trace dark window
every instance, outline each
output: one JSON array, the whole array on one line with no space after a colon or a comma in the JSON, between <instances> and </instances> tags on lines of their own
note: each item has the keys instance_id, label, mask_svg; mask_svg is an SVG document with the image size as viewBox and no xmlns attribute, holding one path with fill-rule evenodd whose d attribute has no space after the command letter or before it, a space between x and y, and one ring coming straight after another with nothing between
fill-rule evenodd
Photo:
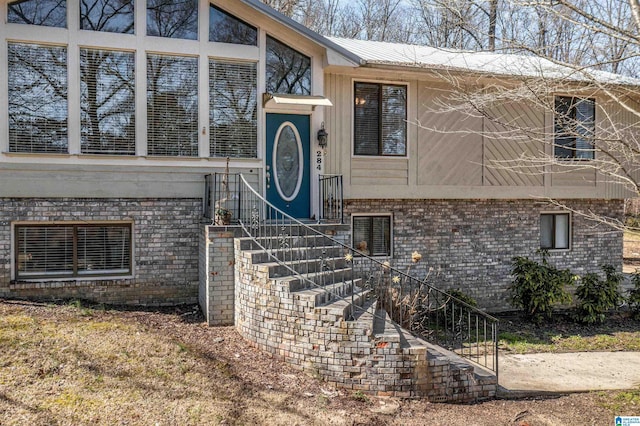
<instances>
[{"instance_id":1,"label":"dark window","mask_svg":"<svg viewBox=\"0 0 640 426\"><path fill-rule=\"evenodd\" d=\"M81 93L82 126L81 131L82 153L102 154L135 155L135 76L134 72L135 56L134 52L121 52L87 49L80 49Z\"/></svg>"},{"instance_id":2,"label":"dark window","mask_svg":"<svg viewBox=\"0 0 640 426\"><path fill-rule=\"evenodd\" d=\"M569 213L552 213L550 214L541 214L540 219L540 247L543 249L569 249L570 245L570 217Z\"/></svg>"},{"instance_id":3,"label":"dark window","mask_svg":"<svg viewBox=\"0 0 640 426\"><path fill-rule=\"evenodd\" d=\"M80 28L84 30L100 31L129 34L134 32L134 0L80 0Z\"/></svg>"},{"instance_id":4,"label":"dark window","mask_svg":"<svg viewBox=\"0 0 640 426\"><path fill-rule=\"evenodd\" d=\"M17 279L74 277L83 276L130 275L132 271L131 224L98 224L36 225L16 225L15 230L15 270Z\"/></svg>"},{"instance_id":5,"label":"dark window","mask_svg":"<svg viewBox=\"0 0 640 426\"><path fill-rule=\"evenodd\" d=\"M148 154L163 156L198 156L198 58L192 58L149 54L147 60L147 110Z\"/></svg>"},{"instance_id":6,"label":"dark window","mask_svg":"<svg viewBox=\"0 0 640 426\"><path fill-rule=\"evenodd\" d=\"M147 0L147 35L174 38L198 40L198 0Z\"/></svg>"},{"instance_id":7,"label":"dark window","mask_svg":"<svg viewBox=\"0 0 640 426\"><path fill-rule=\"evenodd\" d=\"M557 96L555 99L555 126L554 155L559 158L594 159L595 149L594 151L593 141L595 134L595 101L591 99Z\"/></svg>"},{"instance_id":8,"label":"dark window","mask_svg":"<svg viewBox=\"0 0 640 426\"><path fill-rule=\"evenodd\" d=\"M10 23L29 24L34 25L56 27L65 28L67 12L66 7L66 0L25 0L12 2L8 4L8 12L7 21Z\"/></svg>"},{"instance_id":9,"label":"dark window","mask_svg":"<svg viewBox=\"0 0 640 426\"><path fill-rule=\"evenodd\" d=\"M68 152L67 124L67 48L17 43L8 43L9 148L10 152L23 152L64 153Z\"/></svg>"},{"instance_id":10,"label":"dark window","mask_svg":"<svg viewBox=\"0 0 640 426\"><path fill-rule=\"evenodd\" d=\"M256 64L213 60L209 61L210 77L210 156L218 157L257 158L257 77Z\"/></svg>"},{"instance_id":11,"label":"dark window","mask_svg":"<svg viewBox=\"0 0 640 426\"><path fill-rule=\"evenodd\" d=\"M310 58L306 56L275 39L268 36L267 39L266 62L266 88L267 92L275 94L284 94L307 95L311 95L311 62Z\"/></svg>"},{"instance_id":12,"label":"dark window","mask_svg":"<svg viewBox=\"0 0 640 426\"><path fill-rule=\"evenodd\" d=\"M387 156L406 156L406 144L407 126L406 122L407 110L407 91L406 86L381 84L377 83L355 83L354 116L354 155Z\"/></svg>"},{"instance_id":13,"label":"dark window","mask_svg":"<svg viewBox=\"0 0 640 426\"><path fill-rule=\"evenodd\" d=\"M216 42L250 45L257 46L257 29L236 17L224 11L213 5L210 5L209 26L209 41Z\"/></svg>"},{"instance_id":14,"label":"dark window","mask_svg":"<svg viewBox=\"0 0 640 426\"><path fill-rule=\"evenodd\" d=\"M391 256L391 216L353 216L353 247L366 254L372 256Z\"/></svg>"}]
</instances>

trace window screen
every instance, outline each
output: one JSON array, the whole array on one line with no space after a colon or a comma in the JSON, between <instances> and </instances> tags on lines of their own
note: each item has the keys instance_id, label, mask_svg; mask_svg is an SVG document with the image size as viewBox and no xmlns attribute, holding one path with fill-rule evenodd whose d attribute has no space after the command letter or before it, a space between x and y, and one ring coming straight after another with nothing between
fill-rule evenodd
<instances>
[{"instance_id":1,"label":"window screen","mask_svg":"<svg viewBox=\"0 0 640 426\"><path fill-rule=\"evenodd\" d=\"M353 216L353 246L365 254L373 256L391 256L391 243L390 239L391 223L391 216Z\"/></svg>"},{"instance_id":2,"label":"window screen","mask_svg":"<svg viewBox=\"0 0 640 426\"><path fill-rule=\"evenodd\" d=\"M406 86L388 85L373 83L356 83L354 93L354 155L391 156L406 156L406 135L407 131L406 120L407 111Z\"/></svg>"},{"instance_id":3,"label":"window screen","mask_svg":"<svg viewBox=\"0 0 640 426\"><path fill-rule=\"evenodd\" d=\"M307 95L311 95L311 59L268 35L267 40L266 63L266 88L267 92L275 94L284 94Z\"/></svg>"},{"instance_id":4,"label":"window screen","mask_svg":"<svg viewBox=\"0 0 640 426\"><path fill-rule=\"evenodd\" d=\"M257 158L257 77L256 64L210 60L210 150L210 156L215 157Z\"/></svg>"},{"instance_id":5,"label":"window screen","mask_svg":"<svg viewBox=\"0 0 640 426\"><path fill-rule=\"evenodd\" d=\"M236 17L213 5L210 5L209 26L209 41L216 42L250 45L257 46L257 29Z\"/></svg>"},{"instance_id":6,"label":"window screen","mask_svg":"<svg viewBox=\"0 0 640 426\"><path fill-rule=\"evenodd\" d=\"M198 58L192 58L149 54L147 60L147 96L148 154L163 156L198 156Z\"/></svg>"},{"instance_id":7,"label":"window screen","mask_svg":"<svg viewBox=\"0 0 640 426\"><path fill-rule=\"evenodd\" d=\"M123 275L132 273L131 250L131 226L127 224L110 225L16 225L16 243L15 247L16 279L40 278L60 278L78 276Z\"/></svg>"},{"instance_id":8,"label":"window screen","mask_svg":"<svg viewBox=\"0 0 640 426\"><path fill-rule=\"evenodd\" d=\"M558 214L542 214L540 218L540 247L543 249L569 249L570 241L570 215L567 213L560 213Z\"/></svg>"},{"instance_id":9,"label":"window screen","mask_svg":"<svg viewBox=\"0 0 640 426\"><path fill-rule=\"evenodd\" d=\"M134 0L120 0L116 1L110 0L80 0L80 28L84 30L101 31L128 34L134 33Z\"/></svg>"},{"instance_id":10,"label":"window screen","mask_svg":"<svg viewBox=\"0 0 640 426\"><path fill-rule=\"evenodd\" d=\"M595 155L593 143L593 139L595 135L595 101L591 99L559 96L555 98L555 128L554 153L556 157L561 158L593 159Z\"/></svg>"},{"instance_id":11,"label":"window screen","mask_svg":"<svg viewBox=\"0 0 640 426\"><path fill-rule=\"evenodd\" d=\"M67 2L62 0L22 0L8 3L8 9L7 22L12 23L26 24L65 28L67 12L66 5Z\"/></svg>"},{"instance_id":12,"label":"window screen","mask_svg":"<svg viewBox=\"0 0 640 426\"><path fill-rule=\"evenodd\" d=\"M81 131L81 149L83 153L122 155L135 155L135 54L131 52L118 52L88 49L80 49L81 93L82 126Z\"/></svg>"},{"instance_id":13,"label":"window screen","mask_svg":"<svg viewBox=\"0 0 640 426\"><path fill-rule=\"evenodd\" d=\"M147 0L147 35L174 38L197 40L198 36L198 0Z\"/></svg>"},{"instance_id":14,"label":"window screen","mask_svg":"<svg viewBox=\"0 0 640 426\"><path fill-rule=\"evenodd\" d=\"M9 144L9 151L17 152L68 153L67 124L67 48L17 43L8 43Z\"/></svg>"}]
</instances>

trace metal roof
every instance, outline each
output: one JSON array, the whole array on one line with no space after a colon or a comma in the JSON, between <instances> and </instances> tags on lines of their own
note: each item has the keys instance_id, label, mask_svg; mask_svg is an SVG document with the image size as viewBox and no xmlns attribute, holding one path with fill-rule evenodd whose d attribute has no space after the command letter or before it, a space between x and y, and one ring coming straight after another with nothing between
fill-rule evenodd
<instances>
[{"instance_id":1,"label":"metal roof","mask_svg":"<svg viewBox=\"0 0 640 426\"><path fill-rule=\"evenodd\" d=\"M329 40L360 57L365 64L376 65L455 71L469 71L494 75L534 77L541 77L555 79L566 79L576 81L585 81L594 79L601 83L609 83L625 85L640 85L640 80L611 73L589 69L577 69L561 65L540 57L514 54L457 50L436 48L427 46L328 37Z\"/></svg>"}]
</instances>

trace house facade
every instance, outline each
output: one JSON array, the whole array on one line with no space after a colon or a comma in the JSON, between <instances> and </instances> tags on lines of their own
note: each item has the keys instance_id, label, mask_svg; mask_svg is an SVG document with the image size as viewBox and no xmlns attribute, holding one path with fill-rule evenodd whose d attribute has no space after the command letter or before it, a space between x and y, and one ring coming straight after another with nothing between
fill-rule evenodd
<instances>
[{"instance_id":1,"label":"house facade","mask_svg":"<svg viewBox=\"0 0 640 426\"><path fill-rule=\"evenodd\" d=\"M425 260L411 272L444 289L459 289L476 298L483 309L508 310L506 295L512 256L534 256L538 249L549 249L551 262L578 273L593 271L606 263L621 267L622 235L576 212L585 211L621 220L625 190L588 167L567 172L549 164L534 174L495 166L525 154L554 153L552 145L537 139L490 138L487 134L501 131L496 121L457 110L435 113L456 89L452 75L476 87L491 87L499 73L512 85L509 75L487 67L496 60L491 56L473 66L430 62L417 47L323 38L254 0L189 1L173 4L153 0L112 3L105 1L32 1L0 2L0 71L0 201L0 297L81 298L109 303L168 304L196 302L203 270L199 250L203 229L212 222L203 218L204 175L216 172L242 173L272 204L298 219L319 220L325 203L319 181L322 176L343 176L344 221L351 226L351 245L373 256L392 260L398 266L409 265L412 251L420 252ZM505 101L494 114L546 138L558 137L557 110L577 115L584 128L613 115L630 124L634 121L601 94L576 95L564 89L551 99L559 106L551 111L517 100ZM594 154L579 136L560 140L560 156L569 161L589 161ZM551 198L560 200L575 213L548 202Z\"/></svg>"}]
</instances>

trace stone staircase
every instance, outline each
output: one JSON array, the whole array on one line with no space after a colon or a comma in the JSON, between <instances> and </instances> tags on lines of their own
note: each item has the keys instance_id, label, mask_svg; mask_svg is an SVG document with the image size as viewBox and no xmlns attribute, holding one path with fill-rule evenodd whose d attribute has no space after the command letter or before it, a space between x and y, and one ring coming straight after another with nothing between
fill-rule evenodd
<instances>
[{"instance_id":1,"label":"stone staircase","mask_svg":"<svg viewBox=\"0 0 640 426\"><path fill-rule=\"evenodd\" d=\"M281 236L256 239L235 238L235 324L240 333L259 347L297 368L318 376L338 387L382 396L421 397L436 402L465 402L494 397L498 388L495 374L448 351L417 338L391 321L385 311L378 306L371 292L355 274L344 255L344 249L328 238L318 235L296 237L287 235L285 246L265 251L261 247L276 247L283 242ZM322 230L335 234L335 225Z\"/></svg>"}]
</instances>

